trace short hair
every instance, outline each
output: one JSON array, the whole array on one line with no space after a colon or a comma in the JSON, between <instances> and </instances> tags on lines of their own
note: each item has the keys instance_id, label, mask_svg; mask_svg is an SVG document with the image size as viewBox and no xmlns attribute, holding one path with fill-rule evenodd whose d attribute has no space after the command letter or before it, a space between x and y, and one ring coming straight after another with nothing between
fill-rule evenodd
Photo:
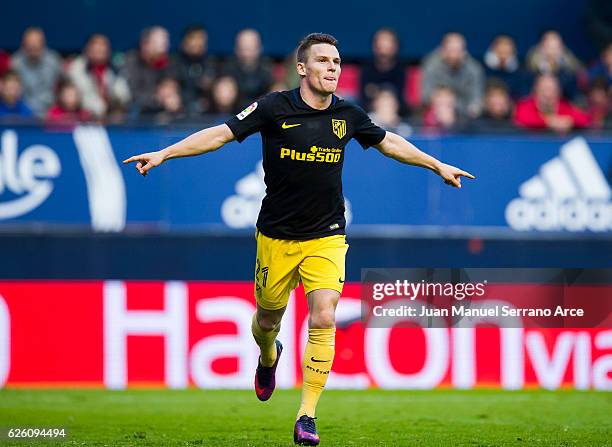
<instances>
[{"instance_id":1,"label":"short hair","mask_svg":"<svg viewBox=\"0 0 612 447\"><path fill-rule=\"evenodd\" d=\"M21 79L18 73L18 72L15 71L11 69L9 69L1 76L0 77L0 81L4 82L10 79L14 79L21 83Z\"/></svg>"},{"instance_id":2,"label":"short hair","mask_svg":"<svg viewBox=\"0 0 612 447\"><path fill-rule=\"evenodd\" d=\"M57 92L58 94L65 89L70 88L74 88L78 90L77 86L70 79L66 78L63 78L58 81L57 88Z\"/></svg>"},{"instance_id":3,"label":"short hair","mask_svg":"<svg viewBox=\"0 0 612 447\"><path fill-rule=\"evenodd\" d=\"M183 30L182 37L183 39L188 36L194 33L201 32L206 34L207 32L206 28L203 25L195 23L188 26Z\"/></svg>"},{"instance_id":4,"label":"short hair","mask_svg":"<svg viewBox=\"0 0 612 447\"><path fill-rule=\"evenodd\" d=\"M371 41L374 42L374 41L379 34L384 33L390 34L395 40L398 44L399 46L400 41L399 36L395 29L394 29L390 27L382 27L375 31L372 36Z\"/></svg>"},{"instance_id":5,"label":"short hair","mask_svg":"<svg viewBox=\"0 0 612 447\"><path fill-rule=\"evenodd\" d=\"M595 90L603 90L607 91L608 89L608 79L604 76L597 76L591 83L588 89L589 93Z\"/></svg>"},{"instance_id":6,"label":"short hair","mask_svg":"<svg viewBox=\"0 0 612 447\"><path fill-rule=\"evenodd\" d=\"M456 96L455 90L448 85L446 84L437 84L432 93L432 95L438 93L444 93L442 92L450 93L452 96L456 98L457 94Z\"/></svg>"},{"instance_id":7,"label":"short hair","mask_svg":"<svg viewBox=\"0 0 612 447\"><path fill-rule=\"evenodd\" d=\"M538 75L537 75L534 81L532 86L532 90L535 90L542 81L546 79L550 79L554 81L560 93L560 95L562 95L562 91L560 83L557 77L554 75L550 73L542 73Z\"/></svg>"},{"instance_id":8,"label":"short hair","mask_svg":"<svg viewBox=\"0 0 612 447\"><path fill-rule=\"evenodd\" d=\"M316 44L323 43L329 44L336 47L338 46L338 40L330 34L320 33L311 33L303 38L298 45L296 58L298 62L305 62L307 58L307 53L311 46Z\"/></svg>"},{"instance_id":9,"label":"short hair","mask_svg":"<svg viewBox=\"0 0 612 447\"><path fill-rule=\"evenodd\" d=\"M99 32L96 32L92 33L87 37L85 45L87 46L88 45L94 40L100 39L104 39L109 45L110 47L110 40L106 34Z\"/></svg>"},{"instance_id":10,"label":"short hair","mask_svg":"<svg viewBox=\"0 0 612 447\"><path fill-rule=\"evenodd\" d=\"M559 29L553 28L542 28L539 35L539 40L542 40L547 34L552 33L556 34L560 37L561 37L561 33L560 33Z\"/></svg>"},{"instance_id":11,"label":"short hair","mask_svg":"<svg viewBox=\"0 0 612 447\"><path fill-rule=\"evenodd\" d=\"M158 88L162 85L167 83L171 83L175 85L180 89L180 85L178 81L175 77L168 75L166 76L162 76L156 83L156 88Z\"/></svg>"},{"instance_id":12,"label":"short hair","mask_svg":"<svg viewBox=\"0 0 612 447\"><path fill-rule=\"evenodd\" d=\"M512 36L508 34L502 33L503 34L498 34L493 40L491 46L498 44L501 41L508 41L512 43L512 45L516 47L516 45L515 41Z\"/></svg>"},{"instance_id":13,"label":"short hair","mask_svg":"<svg viewBox=\"0 0 612 447\"><path fill-rule=\"evenodd\" d=\"M460 39L463 43L465 46L466 44L466 40L465 36L461 33L456 31L450 31L445 34L442 39L442 45L446 44L451 38L456 38Z\"/></svg>"},{"instance_id":14,"label":"short hair","mask_svg":"<svg viewBox=\"0 0 612 447\"><path fill-rule=\"evenodd\" d=\"M490 93L492 91L502 91L507 94L509 93L509 89L507 83L503 79L496 77L492 77L487 80L485 90L486 93Z\"/></svg>"},{"instance_id":15,"label":"short hair","mask_svg":"<svg viewBox=\"0 0 612 447\"><path fill-rule=\"evenodd\" d=\"M31 33L38 33L43 35L44 38L45 36L44 30L40 27L36 26L31 26L27 28L23 31L22 38L25 38L25 36Z\"/></svg>"},{"instance_id":16,"label":"short hair","mask_svg":"<svg viewBox=\"0 0 612 447\"><path fill-rule=\"evenodd\" d=\"M155 25L153 26L147 27L142 30L140 34L140 41L141 43L147 41L154 32L161 31L167 34L168 34L168 31L163 27L159 25Z\"/></svg>"}]
</instances>

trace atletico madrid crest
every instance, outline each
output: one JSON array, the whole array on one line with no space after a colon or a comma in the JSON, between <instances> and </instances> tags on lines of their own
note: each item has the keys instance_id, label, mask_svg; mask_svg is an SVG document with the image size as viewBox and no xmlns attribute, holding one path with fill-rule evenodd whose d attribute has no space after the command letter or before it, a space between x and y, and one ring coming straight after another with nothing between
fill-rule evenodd
<instances>
[{"instance_id":1,"label":"atletico madrid crest","mask_svg":"<svg viewBox=\"0 0 612 447\"><path fill-rule=\"evenodd\" d=\"M334 134L340 139L342 139L346 134L346 121L344 120L332 119L332 129Z\"/></svg>"}]
</instances>

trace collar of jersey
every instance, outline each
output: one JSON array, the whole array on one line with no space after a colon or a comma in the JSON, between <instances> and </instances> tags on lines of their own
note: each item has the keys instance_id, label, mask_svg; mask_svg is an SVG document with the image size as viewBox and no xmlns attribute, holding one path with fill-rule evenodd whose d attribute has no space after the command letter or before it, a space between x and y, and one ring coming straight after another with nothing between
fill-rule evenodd
<instances>
[{"instance_id":1,"label":"collar of jersey","mask_svg":"<svg viewBox=\"0 0 612 447\"><path fill-rule=\"evenodd\" d=\"M294 102L298 107L304 108L311 111L323 112L331 109L335 106L338 101L338 97L332 94L332 101L328 108L324 109L316 109L310 106L305 102L301 96L299 91L299 87L291 91Z\"/></svg>"}]
</instances>

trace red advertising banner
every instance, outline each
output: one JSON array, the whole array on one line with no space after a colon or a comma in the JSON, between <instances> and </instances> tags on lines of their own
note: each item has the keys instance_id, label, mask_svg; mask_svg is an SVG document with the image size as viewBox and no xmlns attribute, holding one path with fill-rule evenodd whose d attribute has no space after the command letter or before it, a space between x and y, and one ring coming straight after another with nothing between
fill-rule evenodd
<instances>
[{"instance_id":1,"label":"red advertising banner","mask_svg":"<svg viewBox=\"0 0 612 447\"><path fill-rule=\"evenodd\" d=\"M205 388L251 388L258 352L250 332L251 318L255 308L251 282L22 281L2 281L0 285L0 386L96 386L120 389L130 386L157 385L178 388L193 386ZM407 324L398 324L392 327L364 327L361 321L360 284L346 284L337 312L336 355L328 387L360 389L369 387L426 389L441 386L464 388L492 386L514 389L527 387L595 389L612 390L612 329L563 329L522 327L500 328L488 323L474 327L450 328L446 327L422 328ZM307 331L307 309L304 294L300 287L290 301L279 336L285 347L284 361L279 365L277 383L282 387L294 387L301 382L300 362Z\"/></svg>"}]
</instances>

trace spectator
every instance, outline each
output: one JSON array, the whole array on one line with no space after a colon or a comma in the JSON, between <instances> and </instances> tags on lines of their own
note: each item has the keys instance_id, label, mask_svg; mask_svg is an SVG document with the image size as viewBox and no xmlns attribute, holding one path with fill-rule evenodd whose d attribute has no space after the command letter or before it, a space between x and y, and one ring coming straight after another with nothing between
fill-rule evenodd
<instances>
[{"instance_id":1,"label":"spectator","mask_svg":"<svg viewBox=\"0 0 612 447\"><path fill-rule=\"evenodd\" d=\"M611 98L612 92L612 88L609 84L609 80L603 77L594 80L591 84L587 93L586 103L588 112L592 118L592 125L597 128L601 128L606 126L606 121L612 118L611 114L612 110L612 102Z\"/></svg>"},{"instance_id":2,"label":"spectator","mask_svg":"<svg viewBox=\"0 0 612 447\"><path fill-rule=\"evenodd\" d=\"M507 86L501 81L494 78L487 83L487 87L485 92L484 107L483 113L479 119L475 122L475 127L480 130L486 131L491 130L507 130L515 128L512 118L512 101Z\"/></svg>"},{"instance_id":3,"label":"spectator","mask_svg":"<svg viewBox=\"0 0 612 447\"><path fill-rule=\"evenodd\" d=\"M22 98L22 87L21 82L17 73L13 71L7 71L0 79L0 118L8 118L12 119L27 118L32 117L33 114L31 110Z\"/></svg>"},{"instance_id":4,"label":"spectator","mask_svg":"<svg viewBox=\"0 0 612 447\"><path fill-rule=\"evenodd\" d=\"M273 83L273 80L270 61L262 56L262 52L260 36L258 32L252 29L245 29L238 33L235 44L235 55L226 62L224 74L233 77L240 87L241 97L241 105L247 105L251 103L268 92Z\"/></svg>"},{"instance_id":5,"label":"spectator","mask_svg":"<svg viewBox=\"0 0 612 447\"><path fill-rule=\"evenodd\" d=\"M365 108L370 109L372 105L372 102L381 88L390 88L397 93L400 103L401 109L400 113L405 114L404 94L405 78L405 66L399 62L399 39L396 33L392 30L388 28L382 28L375 33L372 39L372 44L373 58L365 63L361 71L361 103Z\"/></svg>"},{"instance_id":6,"label":"spectator","mask_svg":"<svg viewBox=\"0 0 612 447\"><path fill-rule=\"evenodd\" d=\"M429 105L424 114L423 121L424 127L441 131L459 131L465 128L465 119L459 115L457 109L457 98L452 88L443 85L435 88L430 97Z\"/></svg>"},{"instance_id":7,"label":"spectator","mask_svg":"<svg viewBox=\"0 0 612 447\"><path fill-rule=\"evenodd\" d=\"M456 98L457 109L460 114L476 118L481 112L484 86L484 79L483 70L479 63L467 53L464 36L457 33L449 33L444 36L440 47L427 57L423 65L422 92L425 103L431 102L434 90L440 86L446 86L452 90Z\"/></svg>"},{"instance_id":8,"label":"spectator","mask_svg":"<svg viewBox=\"0 0 612 447\"><path fill-rule=\"evenodd\" d=\"M231 115L240 112L239 93L238 86L234 78L230 76L223 76L217 79L216 79L213 85L211 95L212 99L211 106L211 113L226 115Z\"/></svg>"},{"instance_id":9,"label":"spectator","mask_svg":"<svg viewBox=\"0 0 612 447\"><path fill-rule=\"evenodd\" d=\"M589 83L592 83L594 80L603 78L607 83L608 87L612 86L612 42L611 42L602 50L600 60L593 67L588 70L588 75Z\"/></svg>"},{"instance_id":10,"label":"spectator","mask_svg":"<svg viewBox=\"0 0 612 447\"><path fill-rule=\"evenodd\" d=\"M152 117L157 124L167 124L171 122L183 119L186 117L182 100L179 83L176 79L169 77L161 79L156 87L155 98L155 103L147 108L143 109L143 115Z\"/></svg>"},{"instance_id":11,"label":"spectator","mask_svg":"<svg viewBox=\"0 0 612 447\"><path fill-rule=\"evenodd\" d=\"M181 47L173 59L173 63L176 74L181 87L182 97L183 103L191 114L201 112L209 108L204 101L208 96L213 81L216 75L215 60L208 55L208 34L205 28L199 25L194 25L187 28L184 32L181 43Z\"/></svg>"},{"instance_id":12,"label":"spectator","mask_svg":"<svg viewBox=\"0 0 612 447\"><path fill-rule=\"evenodd\" d=\"M520 126L532 129L549 129L559 133L566 133L575 128L581 128L589 126L591 122L590 116L579 109L562 97L559 81L553 75L545 74L536 78L531 96L522 100L516 105L515 122Z\"/></svg>"},{"instance_id":13,"label":"spectator","mask_svg":"<svg viewBox=\"0 0 612 447\"><path fill-rule=\"evenodd\" d=\"M121 108L127 105L130 98L130 92L126 81L118 75L110 63L110 44L108 38L102 34L94 34L89 38L83 54L75 59L70 65L67 72L69 78L79 91L84 109L94 116L99 118L104 117L109 109Z\"/></svg>"},{"instance_id":14,"label":"spectator","mask_svg":"<svg viewBox=\"0 0 612 447\"><path fill-rule=\"evenodd\" d=\"M4 75L5 73L9 71L10 67L10 58L9 54L4 51L5 50L0 49L0 77Z\"/></svg>"},{"instance_id":15,"label":"spectator","mask_svg":"<svg viewBox=\"0 0 612 447\"><path fill-rule=\"evenodd\" d=\"M39 28L28 28L23 34L21 47L12 57L12 68L19 74L23 87L25 100L37 116L44 116L53 101L56 84L60 77L62 71L61 60L57 53L47 48L43 31Z\"/></svg>"},{"instance_id":16,"label":"spectator","mask_svg":"<svg viewBox=\"0 0 612 447\"><path fill-rule=\"evenodd\" d=\"M559 80L562 90L564 96L570 99L575 99L577 92L577 73L582 68L579 61L570 50L566 48L559 33L551 29L543 34L539 43L528 52L526 61L527 69L535 75L544 74L550 74L555 76Z\"/></svg>"},{"instance_id":17,"label":"spectator","mask_svg":"<svg viewBox=\"0 0 612 447\"><path fill-rule=\"evenodd\" d=\"M396 133L404 137L408 137L412 134L412 130L411 126L404 122L399 114L400 108L400 103L394 91L390 88L383 87L379 89L372 101L372 111L370 117L374 123L385 129Z\"/></svg>"},{"instance_id":18,"label":"spectator","mask_svg":"<svg viewBox=\"0 0 612 447\"><path fill-rule=\"evenodd\" d=\"M47 122L51 123L66 124L73 124L80 122L89 121L91 117L90 113L82 107L79 91L75 85L69 81L65 81L60 83L58 90L56 102L48 111L47 116Z\"/></svg>"},{"instance_id":19,"label":"spectator","mask_svg":"<svg viewBox=\"0 0 612 447\"><path fill-rule=\"evenodd\" d=\"M142 109L155 107L155 94L157 85L161 79L172 74L168 52L169 44L169 36L167 30L159 26L155 26L141 31L140 48L127 54L121 74L127 81L132 95L135 112L139 113Z\"/></svg>"},{"instance_id":20,"label":"spectator","mask_svg":"<svg viewBox=\"0 0 612 447\"><path fill-rule=\"evenodd\" d=\"M494 40L485 54L484 58L485 72L488 79L498 79L504 82L507 86L512 97L516 99L520 98L528 94L529 88L532 83L532 77L526 71L521 68L514 41L510 36L504 35L499 35Z\"/></svg>"}]
</instances>

